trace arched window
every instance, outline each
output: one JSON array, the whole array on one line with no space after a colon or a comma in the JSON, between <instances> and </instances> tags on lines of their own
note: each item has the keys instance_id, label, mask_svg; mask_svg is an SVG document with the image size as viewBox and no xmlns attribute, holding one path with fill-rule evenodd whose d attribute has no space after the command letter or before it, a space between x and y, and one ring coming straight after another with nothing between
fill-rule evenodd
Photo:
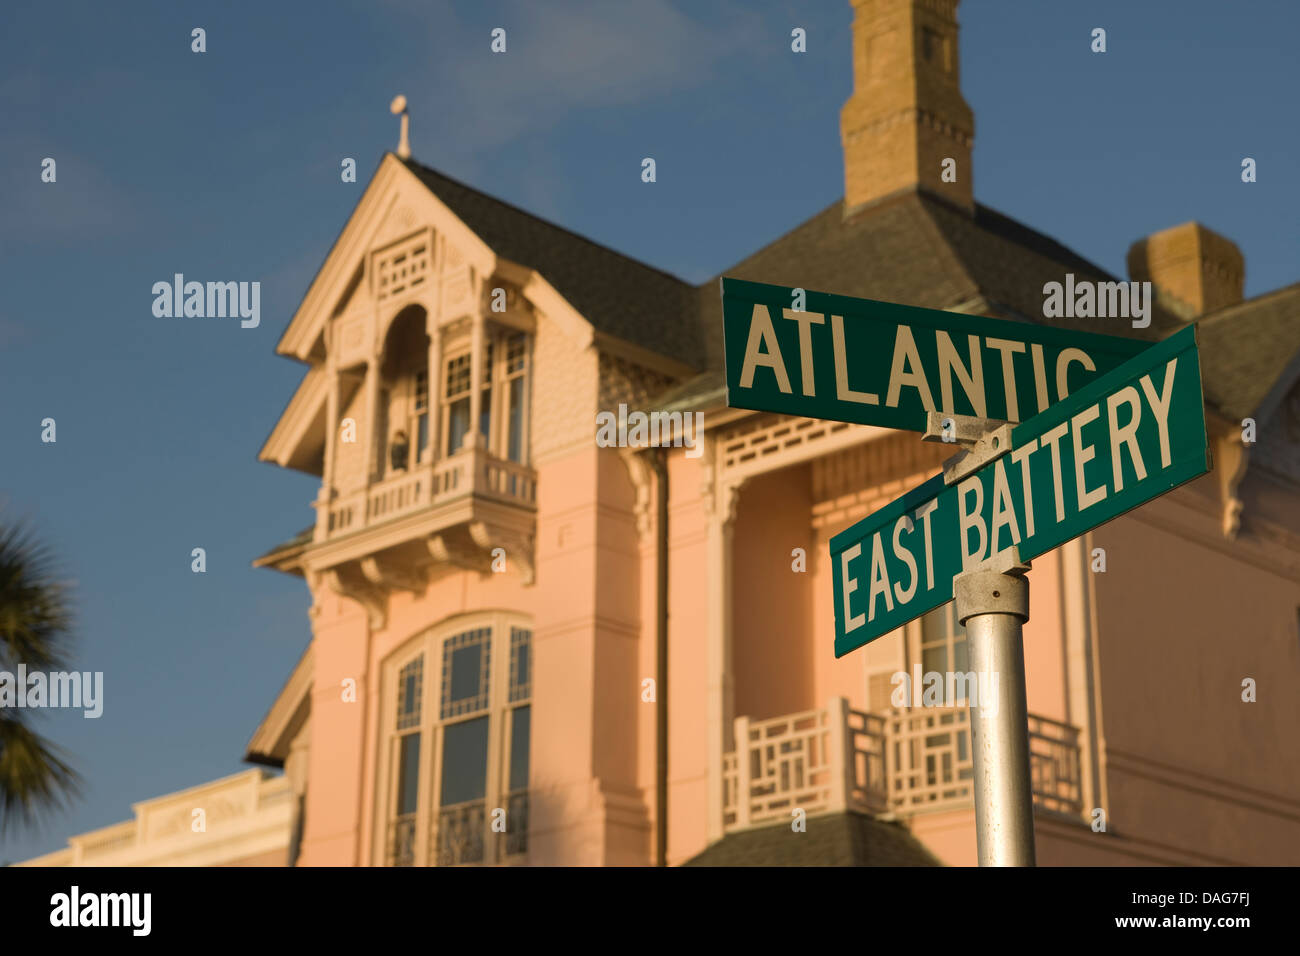
<instances>
[{"instance_id":1,"label":"arched window","mask_svg":"<svg viewBox=\"0 0 1300 956\"><path fill-rule=\"evenodd\" d=\"M390 658L384 669L384 767L377 799L382 810L382 862L388 865L455 865L515 862L527 853L532 636L527 620L516 614L498 612L463 616L416 638Z\"/></svg>"}]
</instances>

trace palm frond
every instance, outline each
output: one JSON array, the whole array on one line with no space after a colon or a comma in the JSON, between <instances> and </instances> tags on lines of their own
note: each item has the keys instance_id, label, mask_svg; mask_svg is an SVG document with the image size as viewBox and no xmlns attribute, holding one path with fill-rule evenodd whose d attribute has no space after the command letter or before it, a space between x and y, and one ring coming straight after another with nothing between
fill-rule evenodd
<instances>
[{"instance_id":1,"label":"palm frond","mask_svg":"<svg viewBox=\"0 0 1300 956\"><path fill-rule=\"evenodd\" d=\"M16 819L28 825L35 824L44 812L64 806L81 788L81 778L63 758L58 749L32 730L22 721L0 710L0 834Z\"/></svg>"},{"instance_id":2,"label":"palm frond","mask_svg":"<svg viewBox=\"0 0 1300 956\"><path fill-rule=\"evenodd\" d=\"M0 663L14 666L21 661L30 669L63 669L68 655L72 617L68 587L59 579L52 553L35 538L28 527L20 524L0 524Z\"/></svg>"}]
</instances>

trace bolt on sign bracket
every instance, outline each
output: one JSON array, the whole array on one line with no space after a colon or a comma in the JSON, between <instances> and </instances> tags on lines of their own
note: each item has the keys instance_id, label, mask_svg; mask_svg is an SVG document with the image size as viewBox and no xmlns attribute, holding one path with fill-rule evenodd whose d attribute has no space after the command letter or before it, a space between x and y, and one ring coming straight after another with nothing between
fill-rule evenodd
<instances>
[{"instance_id":1,"label":"bolt on sign bracket","mask_svg":"<svg viewBox=\"0 0 1300 956\"><path fill-rule=\"evenodd\" d=\"M927 414L927 427L922 437L923 441L953 443L964 446L964 450L944 462L944 485L955 484L984 465L1011 451L1012 423L969 416L942 413L932 411Z\"/></svg>"}]
</instances>

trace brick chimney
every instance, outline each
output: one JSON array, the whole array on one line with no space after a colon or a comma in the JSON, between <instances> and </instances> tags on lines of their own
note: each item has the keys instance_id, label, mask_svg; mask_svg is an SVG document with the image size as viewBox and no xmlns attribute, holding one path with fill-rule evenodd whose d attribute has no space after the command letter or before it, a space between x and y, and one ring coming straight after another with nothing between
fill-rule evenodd
<instances>
[{"instance_id":1,"label":"brick chimney","mask_svg":"<svg viewBox=\"0 0 1300 956\"><path fill-rule=\"evenodd\" d=\"M855 13L853 39L854 92L840 112L845 168L845 215L849 215L859 206L901 190L921 188L973 212L971 154L974 130L973 115L959 88L957 0L851 0ZM955 159L955 182L943 182L943 160Z\"/></svg>"},{"instance_id":2,"label":"brick chimney","mask_svg":"<svg viewBox=\"0 0 1300 956\"><path fill-rule=\"evenodd\" d=\"M1150 281L1157 290L1176 300L1183 307L1176 310L1189 320L1243 301L1245 260L1235 243L1195 222L1188 222L1151 235L1134 243L1127 253L1127 264L1130 278L1135 281Z\"/></svg>"}]
</instances>

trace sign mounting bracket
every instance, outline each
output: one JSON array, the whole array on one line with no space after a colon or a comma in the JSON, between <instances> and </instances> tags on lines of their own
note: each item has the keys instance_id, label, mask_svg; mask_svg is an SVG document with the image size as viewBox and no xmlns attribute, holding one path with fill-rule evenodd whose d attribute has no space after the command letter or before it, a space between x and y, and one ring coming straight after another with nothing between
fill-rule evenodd
<instances>
[{"instance_id":1,"label":"sign mounting bracket","mask_svg":"<svg viewBox=\"0 0 1300 956\"><path fill-rule=\"evenodd\" d=\"M944 485L955 484L986 464L1011 451L1012 423L999 420L929 411L927 415L926 429L922 436L922 441L953 443L963 446L963 450L944 462Z\"/></svg>"}]
</instances>

